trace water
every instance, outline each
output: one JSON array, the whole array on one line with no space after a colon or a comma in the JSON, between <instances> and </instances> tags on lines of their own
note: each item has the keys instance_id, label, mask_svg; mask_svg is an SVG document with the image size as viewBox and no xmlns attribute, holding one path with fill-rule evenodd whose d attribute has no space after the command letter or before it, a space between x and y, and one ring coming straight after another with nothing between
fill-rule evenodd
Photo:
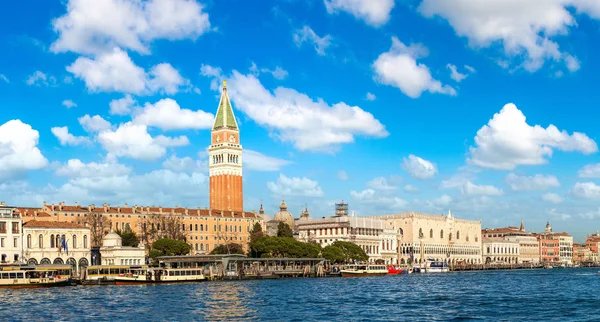
<instances>
[{"instance_id":1,"label":"water","mask_svg":"<svg viewBox=\"0 0 600 322\"><path fill-rule=\"evenodd\" d=\"M449 273L437 275L412 275L354 278L289 279L254 281L209 282L193 284L126 286L83 286L46 289L15 290L1 289L0 319L16 321L34 320L75 321L83 320L110 321L191 321L221 320L234 321L244 320L293 321L396 321L475 320L516 321L520 320L597 321L600 310L596 296L600 285L600 275L596 274L598 269L569 269Z\"/></svg>"}]
</instances>

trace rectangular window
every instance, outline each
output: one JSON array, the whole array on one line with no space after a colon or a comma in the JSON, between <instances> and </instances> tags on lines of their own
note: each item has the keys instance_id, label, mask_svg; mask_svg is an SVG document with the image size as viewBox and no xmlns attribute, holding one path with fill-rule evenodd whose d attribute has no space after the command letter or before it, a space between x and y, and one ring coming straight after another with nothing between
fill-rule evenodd
<instances>
[{"instance_id":1,"label":"rectangular window","mask_svg":"<svg viewBox=\"0 0 600 322\"><path fill-rule=\"evenodd\" d=\"M17 248L18 246L18 238L15 237L14 240L14 246L13 247Z\"/></svg>"},{"instance_id":2,"label":"rectangular window","mask_svg":"<svg viewBox=\"0 0 600 322\"><path fill-rule=\"evenodd\" d=\"M18 234L19 232L19 227L20 223L18 222L13 222L12 225L12 233L14 234Z\"/></svg>"},{"instance_id":3,"label":"rectangular window","mask_svg":"<svg viewBox=\"0 0 600 322\"><path fill-rule=\"evenodd\" d=\"M0 247L4 248L5 246L5 238L0 238Z\"/></svg>"},{"instance_id":4,"label":"rectangular window","mask_svg":"<svg viewBox=\"0 0 600 322\"><path fill-rule=\"evenodd\" d=\"M0 222L0 233L6 233L6 222Z\"/></svg>"}]
</instances>

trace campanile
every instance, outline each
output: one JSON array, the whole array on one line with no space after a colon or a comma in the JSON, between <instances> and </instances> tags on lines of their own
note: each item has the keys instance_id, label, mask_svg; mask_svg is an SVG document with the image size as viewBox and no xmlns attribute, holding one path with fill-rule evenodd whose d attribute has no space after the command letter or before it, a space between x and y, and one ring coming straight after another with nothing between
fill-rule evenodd
<instances>
[{"instance_id":1,"label":"campanile","mask_svg":"<svg viewBox=\"0 0 600 322\"><path fill-rule=\"evenodd\" d=\"M239 140L239 130L227 91L226 83L224 80L222 92L211 133L211 144L208 149L209 153L210 199L210 209L221 210L243 211L242 167L242 147Z\"/></svg>"}]
</instances>

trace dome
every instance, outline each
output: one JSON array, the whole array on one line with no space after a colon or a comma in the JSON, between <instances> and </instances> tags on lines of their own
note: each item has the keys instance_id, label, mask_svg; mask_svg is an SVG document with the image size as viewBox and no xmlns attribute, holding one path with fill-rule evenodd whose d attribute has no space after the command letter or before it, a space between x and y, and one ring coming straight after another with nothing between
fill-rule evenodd
<instances>
[{"instance_id":1,"label":"dome","mask_svg":"<svg viewBox=\"0 0 600 322\"><path fill-rule=\"evenodd\" d=\"M118 234L114 232L111 232L104 236L103 241L103 247L121 247L122 245L122 239Z\"/></svg>"},{"instance_id":2,"label":"dome","mask_svg":"<svg viewBox=\"0 0 600 322\"><path fill-rule=\"evenodd\" d=\"M310 215L310 214L307 208L305 208L305 210L301 213L300 218L300 220L309 220L311 218Z\"/></svg>"},{"instance_id":3,"label":"dome","mask_svg":"<svg viewBox=\"0 0 600 322\"><path fill-rule=\"evenodd\" d=\"M274 215L273 220L286 223L292 230L294 227L294 218L292 214L288 211L287 210L287 206L283 200L280 206L280 211L279 211Z\"/></svg>"}]
</instances>

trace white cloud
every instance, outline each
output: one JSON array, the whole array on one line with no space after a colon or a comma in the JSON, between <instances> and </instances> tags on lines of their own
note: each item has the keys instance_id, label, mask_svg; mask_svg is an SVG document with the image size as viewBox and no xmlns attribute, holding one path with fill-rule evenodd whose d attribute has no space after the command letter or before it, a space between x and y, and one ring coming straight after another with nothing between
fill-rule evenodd
<instances>
[{"instance_id":1,"label":"white cloud","mask_svg":"<svg viewBox=\"0 0 600 322\"><path fill-rule=\"evenodd\" d=\"M571 194L575 197L581 199L596 200L600 200L600 186L599 186L592 182L586 182L582 183L578 181L571 190Z\"/></svg>"},{"instance_id":2,"label":"white cloud","mask_svg":"<svg viewBox=\"0 0 600 322\"><path fill-rule=\"evenodd\" d=\"M373 189L377 190L388 191L397 189L397 187L389 182L388 181L385 177L377 177L367 182L367 186Z\"/></svg>"},{"instance_id":3,"label":"white cloud","mask_svg":"<svg viewBox=\"0 0 600 322\"><path fill-rule=\"evenodd\" d=\"M544 128L539 125L530 126L522 112L513 104L507 104L484 126L478 131L475 139L476 147L470 147L470 157L467 161L472 164L486 168L512 170L519 165L536 165L548 163L547 158L551 157L554 149L570 152L574 151L589 154L599 151L596 142L583 133L576 132L569 134L565 131L560 131L554 124Z\"/></svg>"},{"instance_id":4,"label":"white cloud","mask_svg":"<svg viewBox=\"0 0 600 322\"><path fill-rule=\"evenodd\" d=\"M86 54L96 54L108 51L117 46L146 54L150 53L149 44L156 39L178 40L187 38L194 40L210 29L209 17L203 10L203 5L195 1L189 0L152 0L148 1L126 0L110 0L90 2L86 0L70 0L67 4L67 13L53 21L53 28L59 35L58 39L51 45L51 50L55 52L63 52L70 51Z\"/></svg>"},{"instance_id":5,"label":"white cloud","mask_svg":"<svg viewBox=\"0 0 600 322\"><path fill-rule=\"evenodd\" d=\"M281 167L291 164L292 162L285 160L267 156L263 154L256 151L244 149L243 152L243 160L244 168L260 171L279 171Z\"/></svg>"},{"instance_id":6,"label":"white cloud","mask_svg":"<svg viewBox=\"0 0 600 322\"><path fill-rule=\"evenodd\" d=\"M542 200L544 200L544 201L556 204L563 202L564 198L555 193L547 193L541 196Z\"/></svg>"},{"instance_id":7,"label":"white cloud","mask_svg":"<svg viewBox=\"0 0 600 322\"><path fill-rule=\"evenodd\" d=\"M428 202L427 202L430 207L437 209L441 209L446 208L451 204L453 200L449 195L445 194Z\"/></svg>"},{"instance_id":8,"label":"white cloud","mask_svg":"<svg viewBox=\"0 0 600 322\"><path fill-rule=\"evenodd\" d=\"M511 173L506 177L505 182L509 185L511 189L516 191L539 190L544 190L552 188L560 187L560 183L556 177L551 175L547 175L537 174L533 176L519 176L513 173Z\"/></svg>"},{"instance_id":9,"label":"white cloud","mask_svg":"<svg viewBox=\"0 0 600 322\"><path fill-rule=\"evenodd\" d=\"M578 172L578 176L582 178L600 178L600 163L596 164L592 164L586 165L581 169Z\"/></svg>"},{"instance_id":10,"label":"white cloud","mask_svg":"<svg viewBox=\"0 0 600 322\"><path fill-rule=\"evenodd\" d=\"M417 59L427 56L427 49L419 44L414 44L407 46L395 37L392 37L392 46L390 50L379 55L372 65L375 74L374 78L379 83L396 87L400 89L404 94L412 98L418 98L425 91L450 95L457 95L456 90L448 85L444 85L439 81L433 78L428 67L422 63L418 63Z\"/></svg>"},{"instance_id":11,"label":"white cloud","mask_svg":"<svg viewBox=\"0 0 600 322\"><path fill-rule=\"evenodd\" d=\"M331 14L341 11L347 12L356 18L364 21L369 25L377 27L389 22L390 14L395 5L394 0L324 0L325 5L328 13Z\"/></svg>"},{"instance_id":12,"label":"white cloud","mask_svg":"<svg viewBox=\"0 0 600 322\"><path fill-rule=\"evenodd\" d=\"M329 152L338 150L341 144L354 142L354 136L361 135L371 137L386 137L388 133L383 125L370 113L357 106L350 106L343 102L338 103L331 106L322 99L313 100L308 96L293 89L281 87L276 88L273 93L266 89L253 74L244 75L234 70L228 80L228 92L235 106L258 124L274 131L273 135L285 142L292 142L297 149L305 151L324 151ZM220 78L224 77L219 74L220 69L207 66L202 66L202 74Z\"/></svg>"},{"instance_id":13,"label":"white cloud","mask_svg":"<svg viewBox=\"0 0 600 322\"><path fill-rule=\"evenodd\" d=\"M373 94L369 92L366 95L366 100L370 101L374 101L376 98L377 97Z\"/></svg>"},{"instance_id":14,"label":"white cloud","mask_svg":"<svg viewBox=\"0 0 600 322\"><path fill-rule=\"evenodd\" d=\"M338 179L343 180L348 180L349 177L346 171L342 170L340 170L337 175Z\"/></svg>"},{"instance_id":15,"label":"white cloud","mask_svg":"<svg viewBox=\"0 0 600 322\"><path fill-rule=\"evenodd\" d=\"M305 177L300 178L296 177L289 178L282 174L281 173L276 182L268 182L267 185L268 189L276 196L295 196L318 197L322 197L324 193L319 185L317 181L311 180Z\"/></svg>"},{"instance_id":16,"label":"white cloud","mask_svg":"<svg viewBox=\"0 0 600 322\"><path fill-rule=\"evenodd\" d=\"M30 75L26 81L26 83L30 86L56 86L57 84L56 78L54 76L48 75L40 71L36 71L31 75Z\"/></svg>"},{"instance_id":17,"label":"white cloud","mask_svg":"<svg viewBox=\"0 0 600 322\"><path fill-rule=\"evenodd\" d=\"M128 94L126 94L123 98L119 99L112 100L109 104L110 109L109 112L112 115L126 115L130 113L131 113L132 107L136 104L136 100L135 100Z\"/></svg>"},{"instance_id":18,"label":"white cloud","mask_svg":"<svg viewBox=\"0 0 600 322\"><path fill-rule=\"evenodd\" d=\"M408 203L408 202L398 197L383 196L375 191L374 189L366 189L359 192L355 191L351 191L350 194L353 199L361 203L380 209L385 209L385 211L391 211L389 212L404 210Z\"/></svg>"},{"instance_id":19,"label":"white cloud","mask_svg":"<svg viewBox=\"0 0 600 322\"><path fill-rule=\"evenodd\" d=\"M293 37L295 44L299 47L306 42L311 43L314 47L317 53L322 56L325 55L325 51L331 44L331 35L326 35L323 37L319 37L309 26L305 25L303 28L295 30Z\"/></svg>"},{"instance_id":20,"label":"white cloud","mask_svg":"<svg viewBox=\"0 0 600 322\"><path fill-rule=\"evenodd\" d=\"M464 185L460 187L462 193L466 195L473 195L496 196L500 196L504 194L502 190L493 186L489 185L478 185L474 184L470 181L467 181Z\"/></svg>"},{"instance_id":21,"label":"white cloud","mask_svg":"<svg viewBox=\"0 0 600 322\"><path fill-rule=\"evenodd\" d=\"M154 104L146 103L143 108L136 112L132 123L156 127L165 130L200 129L209 129L212 127L214 120L213 114L205 112L201 110L194 111L187 109L182 109L175 100L168 98L160 100Z\"/></svg>"},{"instance_id":22,"label":"white cloud","mask_svg":"<svg viewBox=\"0 0 600 322\"><path fill-rule=\"evenodd\" d=\"M44 167L48 164L48 160L43 155L37 146L39 141L39 135L38 131L33 129L29 124L24 123L19 120L10 120L0 126L0 176L5 177L10 177L23 171L40 169Z\"/></svg>"},{"instance_id":23,"label":"white cloud","mask_svg":"<svg viewBox=\"0 0 600 322\"><path fill-rule=\"evenodd\" d=\"M183 136L172 138L160 135L154 138L149 134L145 125L128 122L120 125L115 131L108 130L98 133L98 141L106 151L116 156L124 156L136 159L148 161L155 160L165 155L167 147L172 147L183 146L189 144L187 137Z\"/></svg>"},{"instance_id":24,"label":"white cloud","mask_svg":"<svg viewBox=\"0 0 600 322\"><path fill-rule=\"evenodd\" d=\"M540 1L500 0L491 0L476 2L469 0L424 0L418 10L426 17L438 16L446 19L458 35L468 38L470 46L477 48L482 48L502 46L504 54L510 59L515 59L518 67L522 67L529 71L535 71L542 67L547 60L565 64L570 71L578 70L579 66L574 57L567 53L561 51L558 44L553 38L563 36L569 33L569 28L577 24L575 17L569 12L569 7L574 6L579 13L587 13L598 18L598 2L585 0L545 0L542 5ZM505 62L506 67L510 67L511 63Z\"/></svg>"},{"instance_id":25,"label":"white cloud","mask_svg":"<svg viewBox=\"0 0 600 322\"><path fill-rule=\"evenodd\" d=\"M408 184L404 186L403 190L406 192L411 193L415 193L419 192L419 189L416 187L410 184Z\"/></svg>"},{"instance_id":26,"label":"white cloud","mask_svg":"<svg viewBox=\"0 0 600 322\"><path fill-rule=\"evenodd\" d=\"M181 90L190 91L191 87L189 80L183 78L176 69L167 63L163 63L153 66L147 74L143 68L138 66L134 63L126 52L118 48L114 48L111 52L107 52L99 55L93 59L85 57L78 57L75 62L65 69L70 72L76 77L84 81L89 91L94 92L121 92L141 95L157 93L173 94Z\"/></svg>"},{"instance_id":27,"label":"white cloud","mask_svg":"<svg viewBox=\"0 0 600 322\"><path fill-rule=\"evenodd\" d=\"M176 155L172 155L172 156L165 160L162 164L165 169L178 173L182 172L189 173L205 173L208 169L208 163L201 160L195 160L188 156L179 159Z\"/></svg>"},{"instance_id":28,"label":"white cloud","mask_svg":"<svg viewBox=\"0 0 600 322\"><path fill-rule=\"evenodd\" d=\"M401 167L408 173L412 176L419 179L428 179L434 177L437 173L437 169L436 165L429 161L421 158L412 154L407 157L409 158L404 158Z\"/></svg>"},{"instance_id":29,"label":"white cloud","mask_svg":"<svg viewBox=\"0 0 600 322\"><path fill-rule=\"evenodd\" d=\"M109 177L127 175L131 172L131 168L118 163L113 160L105 163L95 163L97 162L84 163L78 159L69 159L67 163L60 166L55 170L55 174L61 176L77 178Z\"/></svg>"},{"instance_id":30,"label":"white cloud","mask_svg":"<svg viewBox=\"0 0 600 322\"><path fill-rule=\"evenodd\" d=\"M463 74L459 72L458 71L456 66L452 64L447 64L446 68L450 69L451 73L450 77L455 81L457 82L461 82L463 80L468 77L468 74Z\"/></svg>"},{"instance_id":31,"label":"white cloud","mask_svg":"<svg viewBox=\"0 0 600 322\"><path fill-rule=\"evenodd\" d=\"M75 107L77 107L77 104L75 103L71 100L63 100L62 105L66 107L68 109Z\"/></svg>"},{"instance_id":32,"label":"white cloud","mask_svg":"<svg viewBox=\"0 0 600 322\"><path fill-rule=\"evenodd\" d=\"M0 74L0 80L4 81L4 82L8 83L10 82L8 78L3 74Z\"/></svg>"},{"instance_id":33,"label":"white cloud","mask_svg":"<svg viewBox=\"0 0 600 322\"><path fill-rule=\"evenodd\" d=\"M102 131L111 129L111 124L98 115L91 117L87 114L77 120L86 132L91 133L101 132Z\"/></svg>"},{"instance_id":34,"label":"white cloud","mask_svg":"<svg viewBox=\"0 0 600 322\"><path fill-rule=\"evenodd\" d=\"M476 72L475 68L472 67L468 65L464 65L464 68L468 70L468 71L472 73L476 73Z\"/></svg>"},{"instance_id":35,"label":"white cloud","mask_svg":"<svg viewBox=\"0 0 600 322\"><path fill-rule=\"evenodd\" d=\"M62 146L75 146L92 143L87 137L81 136L75 136L68 131L68 126L62 127L51 127L51 131L57 138Z\"/></svg>"},{"instance_id":36,"label":"white cloud","mask_svg":"<svg viewBox=\"0 0 600 322\"><path fill-rule=\"evenodd\" d=\"M271 70L267 68L258 68L257 64L253 62L250 68L250 70L255 76L259 76L262 73L266 73L270 74L275 78L281 80L285 79L288 76L288 72L279 66L278 66L273 70ZM217 70L217 75L219 75L221 70Z\"/></svg>"}]
</instances>

